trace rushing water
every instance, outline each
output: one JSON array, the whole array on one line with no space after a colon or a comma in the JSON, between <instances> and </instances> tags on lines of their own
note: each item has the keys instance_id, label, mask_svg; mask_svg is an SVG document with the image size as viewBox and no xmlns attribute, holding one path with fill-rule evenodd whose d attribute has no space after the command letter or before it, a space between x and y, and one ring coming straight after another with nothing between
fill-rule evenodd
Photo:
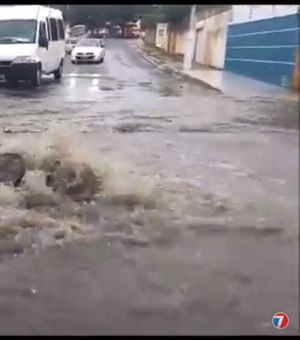
<instances>
[{"instance_id":1,"label":"rushing water","mask_svg":"<svg viewBox=\"0 0 300 340\"><path fill-rule=\"evenodd\" d=\"M297 257L299 188L298 161L298 124L297 103L271 98L237 98L220 95L155 71L131 55L124 42L108 42L108 59L100 66L83 65L67 67L66 75L60 84L46 78L41 89L32 92L22 85L14 91L0 86L0 152L16 152L24 158L27 171L20 187L0 185L0 256L2 260L0 268L0 332L29 334L46 333L84 334L123 333L125 329L131 334L144 333L187 334L240 333L246 331L268 334L271 330L271 316L282 308L291 318L291 330L296 330L298 269ZM72 201L68 196L53 192L45 183L46 173L55 159L72 164L75 170L84 164L92 169L100 183L94 198L88 203ZM282 293L282 287L290 288Z\"/></svg>"}]
</instances>

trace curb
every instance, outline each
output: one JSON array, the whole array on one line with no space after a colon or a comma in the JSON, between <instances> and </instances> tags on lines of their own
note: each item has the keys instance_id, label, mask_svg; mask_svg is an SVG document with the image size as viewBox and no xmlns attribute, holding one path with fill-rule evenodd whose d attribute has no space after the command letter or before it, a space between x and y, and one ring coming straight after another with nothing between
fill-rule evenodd
<instances>
[{"instance_id":1,"label":"curb","mask_svg":"<svg viewBox=\"0 0 300 340\"><path fill-rule=\"evenodd\" d=\"M187 74L183 71L180 71L180 75L185 78L191 81L197 82L199 84L205 87L215 91L221 94L224 94L224 92L219 88L212 85L205 81L198 78L196 78Z\"/></svg>"},{"instance_id":2,"label":"curb","mask_svg":"<svg viewBox=\"0 0 300 340\"><path fill-rule=\"evenodd\" d=\"M178 75L180 75L180 71L177 69L169 65L160 63L158 59L150 56L140 48L135 45L136 46L131 46L131 50L137 55L146 61L157 67L163 71L164 71L177 74Z\"/></svg>"},{"instance_id":3,"label":"curb","mask_svg":"<svg viewBox=\"0 0 300 340\"><path fill-rule=\"evenodd\" d=\"M198 78L193 77L189 75L184 72L166 64L162 64L158 62L158 59L149 56L149 55L136 45L134 47L134 44L131 48L134 53L139 56L146 61L159 68L164 71L165 71L179 75L184 78L198 83L205 87L213 90L219 93L223 93L223 91L216 87L215 87L208 83Z\"/></svg>"},{"instance_id":4,"label":"curb","mask_svg":"<svg viewBox=\"0 0 300 340\"><path fill-rule=\"evenodd\" d=\"M150 57L148 54L138 47L136 46L131 46L131 50L137 55L148 62L156 66L160 67L163 65L159 63L156 58Z\"/></svg>"}]
</instances>

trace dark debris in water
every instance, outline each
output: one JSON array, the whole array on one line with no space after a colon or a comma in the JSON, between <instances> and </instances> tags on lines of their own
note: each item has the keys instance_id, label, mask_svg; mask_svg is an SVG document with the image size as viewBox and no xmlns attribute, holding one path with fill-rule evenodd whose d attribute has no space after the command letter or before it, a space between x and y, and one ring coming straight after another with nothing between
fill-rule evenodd
<instances>
[{"instance_id":1,"label":"dark debris in water","mask_svg":"<svg viewBox=\"0 0 300 340\"><path fill-rule=\"evenodd\" d=\"M27 209L30 209L40 207L46 207L57 206L58 204L53 195L46 194L40 193L27 193L20 205L24 205Z\"/></svg>"},{"instance_id":2,"label":"dark debris in water","mask_svg":"<svg viewBox=\"0 0 300 340\"><path fill-rule=\"evenodd\" d=\"M4 239L11 238L16 236L18 232L16 229L16 228L11 227L7 226L3 226L1 227L0 228L0 239Z\"/></svg>"},{"instance_id":3,"label":"dark debris in water","mask_svg":"<svg viewBox=\"0 0 300 340\"><path fill-rule=\"evenodd\" d=\"M114 91L115 89L113 87L107 86L99 86L99 89L102 91Z\"/></svg>"},{"instance_id":4,"label":"dark debris in water","mask_svg":"<svg viewBox=\"0 0 300 340\"><path fill-rule=\"evenodd\" d=\"M0 240L0 256L9 255L18 255L23 253L24 252L24 248L21 244L17 242L13 239L8 239L10 240Z\"/></svg>"},{"instance_id":5,"label":"dark debris in water","mask_svg":"<svg viewBox=\"0 0 300 340\"><path fill-rule=\"evenodd\" d=\"M153 124L133 123L126 123L118 125L113 129L117 132L122 133L147 132L151 132L156 131L156 132L161 130L162 128L162 126Z\"/></svg>"},{"instance_id":6,"label":"dark debris in water","mask_svg":"<svg viewBox=\"0 0 300 340\"><path fill-rule=\"evenodd\" d=\"M14 153L2 153L4 154L0 154L0 183L9 183L15 185L13 186L18 186L20 183L26 172L25 163L21 155Z\"/></svg>"},{"instance_id":7,"label":"dark debris in water","mask_svg":"<svg viewBox=\"0 0 300 340\"><path fill-rule=\"evenodd\" d=\"M170 86L162 86L159 90L159 95L163 97L177 97L181 96L181 92L179 88L177 88Z\"/></svg>"},{"instance_id":8,"label":"dark debris in water","mask_svg":"<svg viewBox=\"0 0 300 340\"><path fill-rule=\"evenodd\" d=\"M284 233L284 228L270 227L259 228L255 226L245 226L235 227L227 225L219 224L199 223L194 224L189 224L188 228L196 233L196 234L204 236L204 235L223 234L246 234L255 236L259 237L264 236L273 236L280 235Z\"/></svg>"},{"instance_id":9,"label":"dark debris in water","mask_svg":"<svg viewBox=\"0 0 300 340\"><path fill-rule=\"evenodd\" d=\"M187 133L231 133L243 131L247 131L253 129L253 126L244 123L247 123L245 122L239 122L244 124L238 124L231 122L229 123L216 123L212 125L205 125L197 127L198 126L181 126L179 129L180 132Z\"/></svg>"},{"instance_id":10,"label":"dark debris in water","mask_svg":"<svg viewBox=\"0 0 300 340\"><path fill-rule=\"evenodd\" d=\"M14 132L12 130L8 128L4 128L3 131L3 133L7 134L11 134Z\"/></svg>"},{"instance_id":11,"label":"dark debris in water","mask_svg":"<svg viewBox=\"0 0 300 340\"><path fill-rule=\"evenodd\" d=\"M128 247L146 247L150 245L150 240L142 237L132 236L134 235L129 235L118 233L107 233L106 235L105 233L105 238L110 241L116 241L120 242L124 245Z\"/></svg>"}]
</instances>

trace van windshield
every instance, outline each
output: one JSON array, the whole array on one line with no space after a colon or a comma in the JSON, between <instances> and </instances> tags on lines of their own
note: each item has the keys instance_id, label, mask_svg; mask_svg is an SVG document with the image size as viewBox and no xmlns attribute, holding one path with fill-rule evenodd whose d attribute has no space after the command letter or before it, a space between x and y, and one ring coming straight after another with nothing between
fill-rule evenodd
<instances>
[{"instance_id":1,"label":"van windshield","mask_svg":"<svg viewBox=\"0 0 300 340\"><path fill-rule=\"evenodd\" d=\"M0 44L28 43L34 43L36 36L37 20L0 20Z\"/></svg>"}]
</instances>

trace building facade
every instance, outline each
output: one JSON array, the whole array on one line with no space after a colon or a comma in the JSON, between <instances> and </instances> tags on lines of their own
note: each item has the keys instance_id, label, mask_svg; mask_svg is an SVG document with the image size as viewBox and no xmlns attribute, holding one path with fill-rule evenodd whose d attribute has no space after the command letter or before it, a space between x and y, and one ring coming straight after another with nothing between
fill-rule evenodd
<instances>
[{"instance_id":1,"label":"building facade","mask_svg":"<svg viewBox=\"0 0 300 340\"><path fill-rule=\"evenodd\" d=\"M195 43L194 56L193 61L199 64L220 69L224 68L226 45L228 25L229 15L229 11L214 15L198 21L196 24L196 36Z\"/></svg>"},{"instance_id":2,"label":"building facade","mask_svg":"<svg viewBox=\"0 0 300 340\"><path fill-rule=\"evenodd\" d=\"M299 5L237 5L232 8L228 30L227 38L225 62L225 70L266 82L281 86L290 88L299 86L299 14Z\"/></svg>"}]
</instances>

